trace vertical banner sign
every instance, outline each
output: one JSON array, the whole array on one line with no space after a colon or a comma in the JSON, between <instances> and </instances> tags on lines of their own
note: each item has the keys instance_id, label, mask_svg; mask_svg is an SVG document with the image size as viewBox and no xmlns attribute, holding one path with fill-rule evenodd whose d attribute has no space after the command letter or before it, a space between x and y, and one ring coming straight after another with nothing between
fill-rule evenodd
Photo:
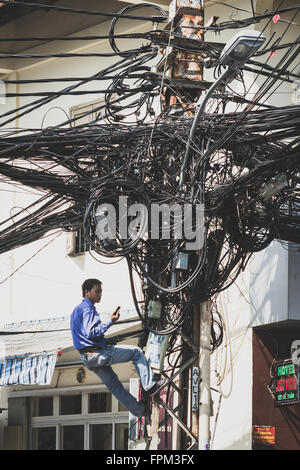
<instances>
[{"instance_id":1,"label":"vertical banner sign","mask_svg":"<svg viewBox=\"0 0 300 470\"><path fill-rule=\"evenodd\" d=\"M164 408L160 405L159 412L159 423L161 423L158 430L158 434L159 440L157 450L168 450L172 449L172 438L173 418L169 414L165 412ZM168 386L160 391L160 399L166 403L173 410L173 393L167 397Z\"/></svg>"},{"instance_id":2,"label":"vertical banner sign","mask_svg":"<svg viewBox=\"0 0 300 470\"><path fill-rule=\"evenodd\" d=\"M192 411L197 411L199 407L199 387L200 371L199 367L193 366L192 371Z\"/></svg>"},{"instance_id":3,"label":"vertical banner sign","mask_svg":"<svg viewBox=\"0 0 300 470\"><path fill-rule=\"evenodd\" d=\"M274 389L273 391L275 399L275 406L288 405L300 402L299 395L299 366L290 359L288 360L275 362Z\"/></svg>"}]
</instances>

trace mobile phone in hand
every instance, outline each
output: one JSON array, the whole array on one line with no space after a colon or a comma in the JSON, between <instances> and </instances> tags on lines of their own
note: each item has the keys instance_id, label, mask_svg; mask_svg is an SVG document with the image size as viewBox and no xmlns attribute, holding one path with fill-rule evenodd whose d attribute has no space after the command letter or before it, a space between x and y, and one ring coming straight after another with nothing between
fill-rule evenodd
<instances>
[{"instance_id":1,"label":"mobile phone in hand","mask_svg":"<svg viewBox=\"0 0 300 470\"><path fill-rule=\"evenodd\" d=\"M119 319L120 315L120 308L122 307L118 306L116 310L113 312L112 316L112 318L113 316L112 321L115 321Z\"/></svg>"}]
</instances>

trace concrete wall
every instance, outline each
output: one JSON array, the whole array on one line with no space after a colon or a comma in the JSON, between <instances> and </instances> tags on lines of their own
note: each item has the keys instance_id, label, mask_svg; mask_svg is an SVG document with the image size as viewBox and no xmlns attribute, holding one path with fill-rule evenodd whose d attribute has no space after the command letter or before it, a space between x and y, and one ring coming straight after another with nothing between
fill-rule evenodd
<instances>
[{"instance_id":1,"label":"concrete wall","mask_svg":"<svg viewBox=\"0 0 300 470\"><path fill-rule=\"evenodd\" d=\"M252 331L249 325L251 314L249 306L249 273L245 272L240 276L239 281L219 296L217 303L219 312L222 316L224 323L224 339L222 344L211 357L211 380L213 407L213 416L211 420L211 435L212 439L211 446L212 450L250 450L252 435L252 351L251 347L252 339Z\"/></svg>"}]
</instances>

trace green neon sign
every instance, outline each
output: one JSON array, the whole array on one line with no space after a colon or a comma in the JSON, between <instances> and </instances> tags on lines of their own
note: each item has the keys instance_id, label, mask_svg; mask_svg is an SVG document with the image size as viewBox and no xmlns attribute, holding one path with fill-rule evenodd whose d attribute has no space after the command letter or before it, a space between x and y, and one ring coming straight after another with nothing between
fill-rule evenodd
<instances>
[{"instance_id":1,"label":"green neon sign","mask_svg":"<svg viewBox=\"0 0 300 470\"><path fill-rule=\"evenodd\" d=\"M290 364L286 365L278 366L278 368L277 375L280 376L284 375L295 374L295 365L293 364Z\"/></svg>"},{"instance_id":2,"label":"green neon sign","mask_svg":"<svg viewBox=\"0 0 300 470\"><path fill-rule=\"evenodd\" d=\"M298 368L290 359L285 361L279 361L275 363L275 367L274 386L273 392L275 400L275 405L286 405L300 402L299 383L299 372Z\"/></svg>"}]
</instances>

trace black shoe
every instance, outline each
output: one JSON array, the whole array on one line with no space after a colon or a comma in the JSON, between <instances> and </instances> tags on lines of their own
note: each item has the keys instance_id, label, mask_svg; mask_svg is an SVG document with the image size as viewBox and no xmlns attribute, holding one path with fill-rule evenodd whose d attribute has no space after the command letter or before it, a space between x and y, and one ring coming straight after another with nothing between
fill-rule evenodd
<instances>
[{"instance_id":1,"label":"black shoe","mask_svg":"<svg viewBox=\"0 0 300 470\"><path fill-rule=\"evenodd\" d=\"M152 409L151 404L150 402L148 406L145 406L145 408L142 416L147 419L149 420L151 419Z\"/></svg>"},{"instance_id":2,"label":"black shoe","mask_svg":"<svg viewBox=\"0 0 300 470\"><path fill-rule=\"evenodd\" d=\"M150 418L151 417L152 409L152 405L151 400L149 396L148 397L144 395L140 401L138 402L141 404L143 404L144 408L144 410L141 416L142 417Z\"/></svg>"}]
</instances>

